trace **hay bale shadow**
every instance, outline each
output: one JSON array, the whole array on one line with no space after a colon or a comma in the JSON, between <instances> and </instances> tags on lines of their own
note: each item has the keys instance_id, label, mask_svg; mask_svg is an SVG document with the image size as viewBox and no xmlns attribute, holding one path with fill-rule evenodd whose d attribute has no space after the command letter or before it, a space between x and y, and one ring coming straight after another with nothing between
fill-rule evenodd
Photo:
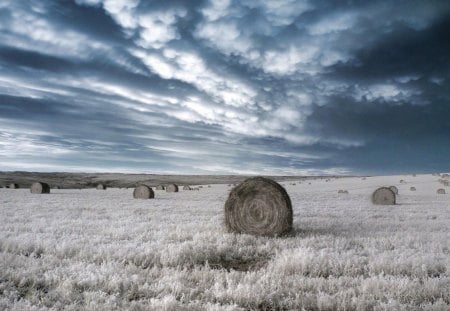
<instances>
[{"instance_id":1,"label":"hay bale shadow","mask_svg":"<svg viewBox=\"0 0 450 311\"><path fill-rule=\"evenodd\" d=\"M240 258L229 258L222 256L214 259L207 260L200 264L212 269L219 270L225 269L228 273L233 270L241 272L256 271L266 267L271 257Z\"/></svg>"}]
</instances>

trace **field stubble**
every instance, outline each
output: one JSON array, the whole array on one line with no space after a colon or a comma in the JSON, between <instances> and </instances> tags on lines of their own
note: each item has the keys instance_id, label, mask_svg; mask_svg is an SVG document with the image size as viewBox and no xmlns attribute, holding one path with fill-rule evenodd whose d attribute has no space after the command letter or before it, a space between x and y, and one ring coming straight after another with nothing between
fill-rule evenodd
<instances>
[{"instance_id":1,"label":"field stubble","mask_svg":"<svg viewBox=\"0 0 450 311\"><path fill-rule=\"evenodd\" d=\"M291 198L294 212L294 233L282 239L226 234L223 224L223 206L230 188L220 184L197 191L183 191L176 193L156 191L154 200L133 200L133 189L83 190L52 190L50 195L33 195L26 189L0 189L0 309L99 309L229 310L252 309L363 310L399 309L410 310L448 310L450 302L450 195L435 195L439 183L430 174L413 178L402 176L340 179L327 182L320 180L294 185L285 182L285 187ZM373 206L370 201L370 194L376 187L394 185L399 188L398 206ZM349 195L337 195L337 189L348 189ZM408 190L412 184L418 189L415 193ZM407 180L407 184L395 183L401 178Z\"/></svg>"}]
</instances>

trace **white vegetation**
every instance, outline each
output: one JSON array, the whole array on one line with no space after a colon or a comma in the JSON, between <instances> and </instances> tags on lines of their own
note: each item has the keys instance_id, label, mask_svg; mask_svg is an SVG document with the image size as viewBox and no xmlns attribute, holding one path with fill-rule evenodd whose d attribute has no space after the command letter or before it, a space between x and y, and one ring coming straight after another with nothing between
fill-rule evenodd
<instances>
[{"instance_id":1,"label":"white vegetation","mask_svg":"<svg viewBox=\"0 0 450 311\"><path fill-rule=\"evenodd\" d=\"M198 191L174 193L156 192L154 200L133 200L132 189L84 190L52 190L51 195L39 196L30 194L28 189L12 190L0 188L0 309L27 310L65 309L70 310L235 310L273 308L316 310L448 310L450 306L450 195L436 195L437 177L420 175L414 178L403 176L337 179L330 182L318 179L306 184L285 186L291 198L294 212L294 235L283 238L269 238L227 234L223 227L223 207L229 188L223 184ZM377 187L396 184L402 194L396 206L374 206L369 197ZM415 192L406 191L410 185L397 183L401 177L418 188ZM349 189L349 195L339 197L337 189Z\"/></svg>"}]
</instances>

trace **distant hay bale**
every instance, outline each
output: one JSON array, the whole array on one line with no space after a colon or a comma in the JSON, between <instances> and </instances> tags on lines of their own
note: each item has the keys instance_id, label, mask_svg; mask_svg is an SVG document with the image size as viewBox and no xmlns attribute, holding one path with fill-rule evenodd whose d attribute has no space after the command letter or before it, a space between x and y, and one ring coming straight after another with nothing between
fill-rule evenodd
<instances>
[{"instance_id":1,"label":"distant hay bale","mask_svg":"<svg viewBox=\"0 0 450 311\"><path fill-rule=\"evenodd\" d=\"M410 187L410 191L416 191L416 188L414 187Z\"/></svg>"},{"instance_id":2,"label":"distant hay bale","mask_svg":"<svg viewBox=\"0 0 450 311\"><path fill-rule=\"evenodd\" d=\"M448 180L440 179L439 178L439 183L440 183L445 186L447 186L445 187L449 186L450 182Z\"/></svg>"},{"instance_id":3,"label":"distant hay bale","mask_svg":"<svg viewBox=\"0 0 450 311\"><path fill-rule=\"evenodd\" d=\"M183 187L183 190L192 190L192 188L190 186L186 185Z\"/></svg>"},{"instance_id":4,"label":"distant hay bale","mask_svg":"<svg viewBox=\"0 0 450 311\"><path fill-rule=\"evenodd\" d=\"M148 186L144 185L140 185L136 187L133 192L133 197L136 199L153 199L154 197L154 192L152 188Z\"/></svg>"},{"instance_id":5,"label":"distant hay bale","mask_svg":"<svg viewBox=\"0 0 450 311\"><path fill-rule=\"evenodd\" d=\"M366 180L366 177L363 177L362 180Z\"/></svg>"},{"instance_id":6,"label":"distant hay bale","mask_svg":"<svg viewBox=\"0 0 450 311\"><path fill-rule=\"evenodd\" d=\"M436 193L439 194L446 194L445 189L441 188L439 189L437 189Z\"/></svg>"},{"instance_id":7,"label":"distant hay bale","mask_svg":"<svg viewBox=\"0 0 450 311\"><path fill-rule=\"evenodd\" d=\"M211 185L208 185L208 188L211 188Z\"/></svg>"},{"instance_id":8,"label":"distant hay bale","mask_svg":"<svg viewBox=\"0 0 450 311\"><path fill-rule=\"evenodd\" d=\"M381 187L374 191L372 195L372 203L378 205L395 205L396 201L396 196L394 192L389 188L385 187Z\"/></svg>"},{"instance_id":9,"label":"distant hay bale","mask_svg":"<svg viewBox=\"0 0 450 311\"><path fill-rule=\"evenodd\" d=\"M155 189L158 190L165 190L165 187L162 185L157 185Z\"/></svg>"},{"instance_id":10,"label":"distant hay bale","mask_svg":"<svg viewBox=\"0 0 450 311\"><path fill-rule=\"evenodd\" d=\"M226 227L229 232L251 234L261 236L279 236L288 233L292 230L293 215L291 201L285 189L278 183L270 179L262 177L254 177L246 180L236 187L232 189L225 204L225 223Z\"/></svg>"},{"instance_id":11,"label":"distant hay bale","mask_svg":"<svg viewBox=\"0 0 450 311\"><path fill-rule=\"evenodd\" d=\"M19 185L16 183L11 183L9 186L10 189L19 189Z\"/></svg>"},{"instance_id":12,"label":"distant hay bale","mask_svg":"<svg viewBox=\"0 0 450 311\"><path fill-rule=\"evenodd\" d=\"M398 188L395 186L390 186L389 189L391 189L397 196L398 194Z\"/></svg>"},{"instance_id":13,"label":"distant hay bale","mask_svg":"<svg viewBox=\"0 0 450 311\"><path fill-rule=\"evenodd\" d=\"M338 190L338 194L348 194L350 193L346 190Z\"/></svg>"},{"instance_id":14,"label":"distant hay bale","mask_svg":"<svg viewBox=\"0 0 450 311\"><path fill-rule=\"evenodd\" d=\"M102 184L98 184L96 188L98 190L106 190L107 187L106 186Z\"/></svg>"},{"instance_id":15,"label":"distant hay bale","mask_svg":"<svg viewBox=\"0 0 450 311\"><path fill-rule=\"evenodd\" d=\"M50 186L46 183L40 182L36 182L32 184L30 189L31 193L37 194L41 194L50 193Z\"/></svg>"},{"instance_id":16,"label":"distant hay bale","mask_svg":"<svg viewBox=\"0 0 450 311\"><path fill-rule=\"evenodd\" d=\"M202 184L201 186L200 184L199 188L203 188Z\"/></svg>"},{"instance_id":17,"label":"distant hay bale","mask_svg":"<svg viewBox=\"0 0 450 311\"><path fill-rule=\"evenodd\" d=\"M169 184L168 186L167 184L166 191L167 192L178 192L179 190L178 191L178 186L175 184Z\"/></svg>"},{"instance_id":18,"label":"distant hay bale","mask_svg":"<svg viewBox=\"0 0 450 311\"><path fill-rule=\"evenodd\" d=\"M406 182L402 179L398 182L403 183L404 183Z\"/></svg>"}]
</instances>

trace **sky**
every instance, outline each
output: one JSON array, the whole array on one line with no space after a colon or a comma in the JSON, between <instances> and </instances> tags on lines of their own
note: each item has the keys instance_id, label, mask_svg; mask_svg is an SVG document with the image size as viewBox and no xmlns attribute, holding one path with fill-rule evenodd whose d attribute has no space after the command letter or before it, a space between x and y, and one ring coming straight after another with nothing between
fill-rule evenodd
<instances>
[{"instance_id":1,"label":"sky","mask_svg":"<svg viewBox=\"0 0 450 311\"><path fill-rule=\"evenodd\" d=\"M141 0L48 0L32 1L0 0L0 171L126 172L166 174L237 174L292 175L345 174L353 175L442 172L450 170L450 0L407 1L243 0L238 1L220 0L206 1L188 0L145 1Z\"/></svg>"}]
</instances>

